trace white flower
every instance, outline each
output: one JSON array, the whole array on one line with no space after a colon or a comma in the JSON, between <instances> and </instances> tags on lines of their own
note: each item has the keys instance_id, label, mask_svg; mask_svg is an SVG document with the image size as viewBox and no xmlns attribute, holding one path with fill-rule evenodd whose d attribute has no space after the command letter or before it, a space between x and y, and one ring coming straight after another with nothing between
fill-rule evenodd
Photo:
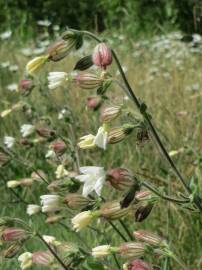
<instances>
[{"instance_id":1,"label":"white flower","mask_svg":"<svg viewBox=\"0 0 202 270\"><path fill-rule=\"evenodd\" d=\"M15 72L19 69L17 65L11 65L10 67L9 65L9 69L11 72Z\"/></svg>"},{"instance_id":2,"label":"white flower","mask_svg":"<svg viewBox=\"0 0 202 270\"><path fill-rule=\"evenodd\" d=\"M96 247L92 249L92 256L96 258L99 258L110 254L111 252L111 246L109 245L103 245Z\"/></svg>"},{"instance_id":3,"label":"white flower","mask_svg":"<svg viewBox=\"0 0 202 270\"><path fill-rule=\"evenodd\" d=\"M63 164L60 164L57 168L55 172L56 178L59 179L64 177L68 175L69 173L65 168Z\"/></svg>"},{"instance_id":4,"label":"white flower","mask_svg":"<svg viewBox=\"0 0 202 270\"><path fill-rule=\"evenodd\" d=\"M50 158L53 157L51 158L56 157L56 155L54 151L52 150L48 150L45 156L46 158Z\"/></svg>"},{"instance_id":5,"label":"white flower","mask_svg":"<svg viewBox=\"0 0 202 270\"><path fill-rule=\"evenodd\" d=\"M68 74L65 72L50 72L48 76L48 86L50 90L52 90L58 87L63 85L68 79Z\"/></svg>"},{"instance_id":6,"label":"white flower","mask_svg":"<svg viewBox=\"0 0 202 270\"><path fill-rule=\"evenodd\" d=\"M49 195L44 195L40 196L42 208L42 212L46 213L47 212L52 212L60 210L60 197L59 195L47 194Z\"/></svg>"},{"instance_id":7,"label":"white flower","mask_svg":"<svg viewBox=\"0 0 202 270\"><path fill-rule=\"evenodd\" d=\"M7 89L12 92L18 91L18 85L16 83L12 83L12 84L7 85Z\"/></svg>"},{"instance_id":8,"label":"white flower","mask_svg":"<svg viewBox=\"0 0 202 270\"><path fill-rule=\"evenodd\" d=\"M12 148L15 142L15 138L14 138L10 136L5 136L4 139L4 143L7 147L8 148Z\"/></svg>"},{"instance_id":9,"label":"white flower","mask_svg":"<svg viewBox=\"0 0 202 270\"><path fill-rule=\"evenodd\" d=\"M82 137L81 137L79 142L78 145L81 149L87 149L95 147L95 142L94 144L95 136L91 134L87 135L86 135Z\"/></svg>"},{"instance_id":10,"label":"white flower","mask_svg":"<svg viewBox=\"0 0 202 270\"><path fill-rule=\"evenodd\" d=\"M77 231L79 231L90 224L94 216L93 215L91 211L86 211L82 212L78 214L73 218L72 218L71 222L72 220L73 228Z\"/></svg>"},{"instance_id":11,"label":"white flower","mask_svg":"<svg viewBox=\"0 0 202 270\"><path fill-rule=\"evenodd\" d=\"M48 20L41 20L37 21L37 24L40 26L49 27L51 24L52 23Z\"/></svg>"},{"instance_id":12,"label":"white flower","mask_svg":"<svg viewBox=\"0 0 202 270\"><path fill-rule=\"evenodd\" d=\"M107 129L103 126L105 125L102 126L99 128L97 133L94 139L94 144L101 148L105 150L107 145L108 133Z\"/></svg>"},{"instance_id":13,"label":"white flower","mask_svg":"<svg viewBox=\"0 0 202 270\"><path fill-rule=\"evenodd\" d=\"M42 236L44 240L47 244L53 244L56 240L57 239L53 236L45 235Z\"/></svg>"},{"instance_id":14,"label":"white flower","mask_svg":"<svg viewBox=\"0 0 202 270\"><path fill-rule=\"evenodd\" d=\"M33 125L29 124L24 124L23 126L22 124L20 131L22 135L22 137L26 137L33 133L35 129L35 127Z\"/></svg>"},{"instance_id":15,"label":"white flower","mask_svg":"<svg viewBox=\"0 0 202 270\"><path fill-rule=\"evenodd\" d=\"M6 31L0 34L0 38L3 40L8 39L11 37L12 33L12 32L13 31L10 30Z\"/></svg>"},{"instance_id":16,"label":"white flower","mask_svg":"<svg viewBox=\"0 0 202 270\"><path fill-rule=\"evenodd\" d=\"M59 120L63 119L67 111L65 110L67 109L63 109L59 112L58 117Z\"/></svg>"},{"instance_id":17,"label":"white flower","mask_svg":"<svg viewBox=\"0 0 202 270\"><path fill-rule=\"evenodd\" d=\"M80 171L82 174L83 175L79 175L75 178L84 183L83 190L83 195L86 196L94 190L99 196L101 195L101 191L106 177L106 174L103 167L87 166L85 167L80 167Z\"/></svg>"},{"instance_id":18,"label":"white flower","mask_svg":"<svg viewBox=\"0 0 202 270\"><path fill-rule=\"evenodd\" d=\"M27 211L26 211L29 216L30 214L30 216L35 214L41 211L39 210L41 209L39 205L31 204L30 203L27 207Z\"/></svg>"},{"instance_id":19,"label":"white flower","mask_svg":"<svg viewBox=\"0 0 202 270\"><path fill-rule=\"evenodd\" d=\"M22 254L18 257L18 261L20 262L20 266L22 270L26 269L32 266L32 253L28 252L26 252Z\"/></svg>"},{"instance_id":20,"label":"white flower","mask_svg":"<svg viewBox=\"0 0 202 270\"><path fill-rule=\"evenodd\" d=\"M7 182L7 187L10 188L15 188L20 185L20 182L15 180L11 180Z\"/></svg>"}]
</instances>

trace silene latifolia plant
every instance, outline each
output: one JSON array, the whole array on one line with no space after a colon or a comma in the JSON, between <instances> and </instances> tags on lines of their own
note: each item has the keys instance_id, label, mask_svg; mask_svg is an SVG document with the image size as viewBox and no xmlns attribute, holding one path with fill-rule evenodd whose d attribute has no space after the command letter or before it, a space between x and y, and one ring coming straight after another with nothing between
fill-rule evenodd
<instances>
[{"instance_id":1,"label":"silene latifolia plant","mask_svg":"<svg viewBox=\"0 0 202 270\"><path fill-rule=\"evenodd\" d=\"M32 222L27 222L18 218L4 217L0 218L1 246L1 255L5 258L12 258L16 256L22 270L38 266L49 269L63 269L70 270L74 269L111 270L119 269L128 270L142 270L167 269L162 267L169 258L178 269L187 269L186 265L181 261L166 235L159 235L155 232L135 229L135 223L144 221L150 214L155 205L164 201L168 201L188 211L195 211L202 212L202 204L196 188L188 185L167 152L153 124L152 117L147 108L146 104L139 99L129 84L119 59L114 50L104 41L90 32L69 29L61 35L59 39L48 48L47 53L31 60L26 66L25 77L19 82L20 101L9 108L1 112L1 118L5 117L11 113L21 110L27 115L29 120L21 126L20 131L21 135L20 139L6 136L0 150L0 163L5 169L14 161L22 168L28 168L32 173L24 178L6 181L6 185L18 201L26 205L27 213ZM80 134L80 139L75 134L75 119L71 109L71 104L59 112L56 128L50 118L45 118L37 114L37 109L33 112L29 105L28 98L34 89L42 89L46 83L39 76L44 66L61 60L82 47L86 37L95 46L91 54L85 56L78 60L72 72L58 71L52 71L48 73L47 80L49 91L62 87L77 88L95 91L94 96L89 96L87 100L87 106L94 111L102 108L100 113L101 125L96 127L97 132ZM134 172L124 168L105 168L100 164L81 164L80 153L86 151L86 156L103 151L103 155L107 154L111 145L126 140L131 134L135 135L138 144L146 143L150 139L154 140L168 164L176 175L185 190L184 194L177 193L174 197L167 195L163 189L137 177ZM46 152L42 158L48 160L49 167L55 171L55 180L50 179L49 173L37 168L29 161L17 153L17 147L24 147L26 152L39 146L43 145ZM36 216L44 221L47 227L53 224L64 227L68 233L72 234L77 241L60 240L51 235L43 235L35 224L38 220ZM38 203L33 203L22 197L23 193L15 190L33 189L35 185L43 185L46 189L40 188L43 192L38 199ZM110 100L108 93L113 84L131 100L131 107L127 107L128 103L116 104L115 99ZM43 246L42 250L29 250L29 241L40 241ZM116 77L108 71L111 64L117 66L120 76ZM64 126L68 128L68 137L63 131ZM115 124L120 119L124 119L124 124ZM45 92L45 98L49 99L49 94ZM105 197L105 190L110 196ZM89 238L91 231L94 237Z\"/></svg>"}]
</instances>

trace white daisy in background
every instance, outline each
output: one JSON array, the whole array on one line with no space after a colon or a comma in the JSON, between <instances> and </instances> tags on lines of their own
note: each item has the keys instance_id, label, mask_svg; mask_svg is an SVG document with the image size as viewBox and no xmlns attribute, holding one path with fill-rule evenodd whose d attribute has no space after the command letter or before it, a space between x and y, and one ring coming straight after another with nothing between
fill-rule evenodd
<instances>
[{"instance_id":1,"label":"white daisy in background","mask_svg":"<svg viewBox=\"0 0 202 270\"><path fill-rule=\"evenodd\" d=\"M83 195L86 197L94 190L100 197L101 193L105 181L106 175L106 174L103 167L87 166L85 167L80 167L80 172L83 174L76 176L77 177L75 178L84 183L83 190Z\"/></svg>"},{"instance_id":2,"label":"white daisy in background","mask_svg":"<svg viewBox=\"0 0 202 270\"><path fill-rule=\"evenodd\" d=\"M4 143L7 147L8 148L12 148L15 142L15 138L14 138L10 136L5 136L4 139Z\"/></svg>"},{"instance_id":3,"label":"white daisy in background","mask_svg":"<svg viewBox=\"0 0 202 270\"><path fill-rule=\"evenodd\" d=\"M10 62L8 61L4 62L3 62L0 64L1 68L8 68L10 66Z\"/></svg>"},{"instance_id":4,"label":"white daisy in background","mask_svg":"<svg viewBox=\"0 0 202 270\"><path fill-rule=\"evenodd\" d=\"M28 57L32 55L32 49L28 48L23 48L20 50L23 55Z\"/></svg>"},{"instance_id":5,"label":"white daisy in background","mask_svg":"<svg viewBox=\"0 0 202 270\"><path fill-rule=\"evenodd\" d=\"M63 85L68 79L68 74L65 72L50 72L48 76L48 86L50 90L56 89L58 87Z\"/></svg>"},{"instance_id":6,"label":"white daisy in background","mask_svg":"<svg viewBox=\"0 0 202 270\"><path fill-rule=\"evenodd\" d=\"M18 91L18 84L14 83L7 85L7 87L6 87L9 91L14 92L14 91Z\"/></svg>"},{"instance_id":7,"label":"white daisy in background","mask_svg":"<svg viewBox=\"0 0 202 270\"><path fill-rule=\"evenodd\" d=\"M37 24L40 26L49 27L51 24L52 23L48 20L41 20L37 21Z\"/></svg>"},{"instance_id":8,"label":"white daisy in background","mask_svg":"<svg viewBox=\"0 0 202 270\"><path fill-rule=\"evenodd\" d=\"M0 38L1 40L5 40L10 38L12 34L12 32L13 31L10 30L6 31L0 34Z\"/></svg>"},{"instance_id":9,"label":"white daisy in background","mask_svg":"<svg viewBox=\"0 0 202 270\"><path fill-rule=\"evenodd\" d=\"M18 69L19 69L17 65L10 65L9 67L9 71L14 72L18 71Z\"/></svg>"},{"instance_id":10,"label":"white daisy in background","mask_svg":"<svg viewBox=\"0 0 202 270\"><path fill-rule=\"evenodd\" d=\"M26 137L30 135L34 132L35 128L33 125L29 124L25 124L21 126L20 131L22 135L22 137Z\"/></svg>"},{"instance_id":11,"label":"white daisy in background","mask_svg":"<svg viewBox=\"0 0 202 270\"><path fill-rule=\"evenodd\" d=\"M27 207L26 213L30 216L36 214L40 212L41 207L38 205L33 204L29 204Z\"/></svg>"},{"instance_id":12,"label":"white daisy in background","mask_svg":"<svg viewBox=\"0 0 202 270\"><path fill-rule=\"evenodd\" d=\"M59 121L60 120L63 119L67 111L66 109L62 109L59 113L58 116Z\"/></svg>"}]
</instances>

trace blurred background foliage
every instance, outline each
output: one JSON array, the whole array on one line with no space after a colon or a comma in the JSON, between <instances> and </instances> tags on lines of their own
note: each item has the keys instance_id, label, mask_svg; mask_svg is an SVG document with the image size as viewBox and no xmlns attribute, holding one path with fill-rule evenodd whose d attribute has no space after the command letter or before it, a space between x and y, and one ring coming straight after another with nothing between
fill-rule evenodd
<instances>
[{"instance_id":1,"label":"blurred background foliage","mask_svg":"<svg viewBox=\"0 0 202 270\"><path fill-rule=\"evenodd\" d=\"M15 28L18 33L30 35L34 34L33 26L37 26L37 21L46 19L50 21L53 25L57 24L61 27L69 26L73 28L95 30L99 32L108 29L122 30L127 33L135 35L134 37L147 33L149 35L157 34L160 32L166 32L171 29L176 29L184 31L186 33L191 33L195 32L202 33L202 0L112 0L88 0L84 1L66 0L17 0L0 0L0 30L3 31L9 28Z\"/></svg>"}]
</instances>

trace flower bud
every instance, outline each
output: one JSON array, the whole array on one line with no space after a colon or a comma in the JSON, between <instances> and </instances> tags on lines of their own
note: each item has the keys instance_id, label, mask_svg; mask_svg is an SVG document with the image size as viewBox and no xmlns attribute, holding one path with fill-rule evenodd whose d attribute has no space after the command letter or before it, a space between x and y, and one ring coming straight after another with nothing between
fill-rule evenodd
<instances>
[{"instance_id":1,"label":"flower bud","mask_svg":"<svg viewBox=\"0 0 202 270\"><path fill-rule=\"evenodd\" d=\"M29 93L30 95L30 93L35 86L32 80L28 79L24 79L20 81L19 84L19 90L22 95L27 96Z\"/></svg>"},{"instance_id":2,"label":"flower bud","mask_svg":"<svg viewBox=\"0 0 202 270\"><path fill-rule=\"evenodd\" d=\"M52 130L48 128L44 128L43 127L39 128L36 128L36 131L38 135L44 138L49 138L54 136L55 135L55 131Z\"/></svg>"},{"instance_id":3,"label":"flower bud","mask_svg":"<svg viewBox=\"0 0 202 270\"><path fill-rule=\"evenodd\" d=\"M26 68L27 73L31 75L38 70L41 66L45 64L48 59L48 57L50 56L47 55L43 56L37 57L33 59L27 63Z\"/></svg>"},{"instance_id":4,"label":"flower bud","mask_svg":"<svg viewBox=\"0 0 202 270\"><path fill-rule=\"evenodd\" d=\"M9 157L3 153L1 151L0 154L0 166L4 165L9 161Z\"/></svg>"},{"instance_id":5,"label":"flower bud","mask_svg":"<svg viewBox=\"0 0 202 270\"><path fill-rule=\"evenodd\" d=\"M100 43L94 48L92 56L93 63L97 66L101 67L102 68L106 69L106 67L112 63L112 56L111 49L106 45L108 44L101 42L103 43Z\"/></svg>"},{"instance_id":6,"label":"flower bud","mask_svg":"<svg viewBox=\"0 0 202 270\"><path fill-rule=\"evenodd\" d=\"M82 208L86 206L90 203L90 200L88 198L76 193L72 193L74 194L69 194L64 198L64 202L69 208L74 209Z\"/></svg>"},{"instance_id":7,"label":"flower bud","mask_svg":"<svg viewBox=\"0 0 202 270\"><path fill-rule=\"evenodd\" d=\"M64 153L66 149L66 145L64 141L60 140L56 140L52 142L49 147L51 148L49 149L52 149L55 153L60 155Z\"/></svg>"},{"instance_id":8,"label":"flower bud","mask_svg":"<svg viewBox=\"0 0 202 270\"><path fill-rule=\"evenodd\" d=\"M102 204L102 205L100 209L100 215L105 218L111 220L119 219L128 215L129 211L129 208L121 208L120 203L117 201L113 201L115 202L109 202Z\"/></svg>"},{"instance_id":9,"label":"flower bud","mask_svg":"<svg viewBox=\"0 0 202 270\"><path fill-rule=\"evenodd\" d=\"M165 239L164 239L161 237L153 233L143 230L137 230L139 231L135 231L134 234L135 238L140 241L143 241L149 244L156 246L158 246L165 243Z\"/></svg>"},{"instance_id":10,"label":"flower bud","mask_svg":"<svg viewBox=\"0 0 202 270\"><path fill-rule=\"evenodd\" d=\"M146 203L148 204L144 204L138 207L135 213L135 221L137 222L141 222L147 218L151 212L153 208L153 204L151 203Z\"/></svg>"},{"instance_id":11,"label":"flower bud","mask_svg":"<svg viewBox=\"0 0 202 270\"><path fill-rule=\"evenodd\" d=\"M127 243L123 243L119 248L119 254L124 257L131 257L138 258L143 256L144 254L145 248L145 244L136 242L125 242Z\"/></svg>"},{"instance_id":12,"label":"flower bud","mask_svg":"<svg viewBox=\"0 0 202 270\"><path fill-rule=\"evenodd\" d=\"M90 96L92 97L88 97L87 100L87 108L90 109L95 110L99 109L100 105L101 107L102 101L102 100L100 96Z\"/></svg>"},{"instance_id":13,"label":"flower bud","mask_svg":"<svg viewBox=\"0 0 202 270\"><path fill-rule=\"evenodd\" d=\"M39 266L49 266L54 261L54 257L53 256L50 252L46 251L37 251L32 254L32 259L33 263Z\"/></svg>"},{"instance_id":14,"label":"flower bud","mask_svg":"<svg viewBox=\"0 0 202 270\"><path fill-rule=\"evenodd\" d=\"M6 228L2 231L2 235L1 236L3 241L7 242L14 241L20 241L26 239L28 235L27 234L25 230L20 228L9 227L11 228Z\"/></svg>"},{"instance_id":15,"label":"flower bud","mask_svg":"<svg viewBox=\"0 0 202 270\"><path fill-rule=\"evenodd\" d=\"M110 169L107 173L107 177L106 180L109 181L112 186L116 189L122 191L131 187L134 183L133 177L132 176L128 170L123 168L112 168L114 169Z\"/></svg>"},{"instance_id":16,"label":"flower bud","mask_svg":"<svg viewBox=\"0 0 202 270\"><path fill-rule=\"evenodd\" d=\"M150 200L152 196L152 192L149 190L144 190L137 192L135 195L135 199L138 201L145 201Z\"/></svg>"},{"instance_id":17,"label":"flower bud","mask_svg":"<svg viewBox=\"0 0 202 270\"><path fill-rule=\"evenodd\" d=\"M19 181L21 186L31 186L33 184L34 180L31 178L26 178L22 179Z\"/></svg>"},{"instance_id":18,"label":"flower bud","mask_svg":"<svg viewBox=\"0 0 202 270\"><path fill-rule=\"evenodd\" d=\"M29 216L31 216L40 212L41 208L39 205L31 204L30 203L27 207L27 211L26 211Z\"/></svg>"},{"instance_id":19,"label":"flower bud","mask_svg":"<svg viewBox=\"0 0 202 270\"><path fill-rule=\"evenodd\" d=\"M20 266L22 270L26 269L32 266L33 262L32 261L32 253L28 252L26 252L22 254L18 257L18 261L20 262Z\"/></svg>"},{"instance_id":20,"label":"flower bud","mask_svg":"<svg viewBox=\"0 0 202 270\"><path fill-rule=\"evenodd\" d=\"M121 106L114 106L112 107L108 107L103 110L101 114L101 121L107 123L105 122L110 122L117 118L121 113Z\"/></svg>"},{"instance_id":21,"label":"flower bud","mask_svg":"<svg viewBox=\"0 0 202 270\"><path fill-rule=\"evenodd\" d=\"M22 247L22 245L16 242L16 243L10 245L7 249L3 250L3 257L6 258L13 258L19 251Z\"/></svg>"},{"instance_id":22,"label":"flower bud","mask_svg":"<svg viewBox=\"0 0 202 270\"><path fill-rule=\"evenodd\" d=\"M78 73L74 79L74 80L77 86L83 89L94 89L100 87L103 81L103 79L99 76L95 74L91 73Z\"/></svg>"},{"instance_id":23,"label":"flower bud","mask_svg":"<svg viewBox=\"0 0 202 270\"><path fill-rule=\"evenodd\" d=\"M111 129L109 132L108 139L108 143L110 144L114 144L119 142L126 138L134 129L134 126L132 125L124 125L124 126L116 128Z\"/></svg>"},{"instance_id":24,"label":"flower bud","mask_svg":"<svg viewBox=\"0 0 202 270\"><path fill-rule=\"evenodd\" d=\"M133 262L128 263L123 266L123 270L152 270L152 268L149 264L144 261L140 259L136 259L136 260L131 261Z\"/></svg>"},{"instance_id":25,"label":"flower bud","mask_svg":"<svg viewBox=\"0 0 202 270\"><path fill-rule=\"evenodd\" d=\"M65 217L61 215L53 215L55 216L50 216L46 218L45 223L50 224L56 223L57 222L63 219Z\"/></svg>"}]
</instances>

